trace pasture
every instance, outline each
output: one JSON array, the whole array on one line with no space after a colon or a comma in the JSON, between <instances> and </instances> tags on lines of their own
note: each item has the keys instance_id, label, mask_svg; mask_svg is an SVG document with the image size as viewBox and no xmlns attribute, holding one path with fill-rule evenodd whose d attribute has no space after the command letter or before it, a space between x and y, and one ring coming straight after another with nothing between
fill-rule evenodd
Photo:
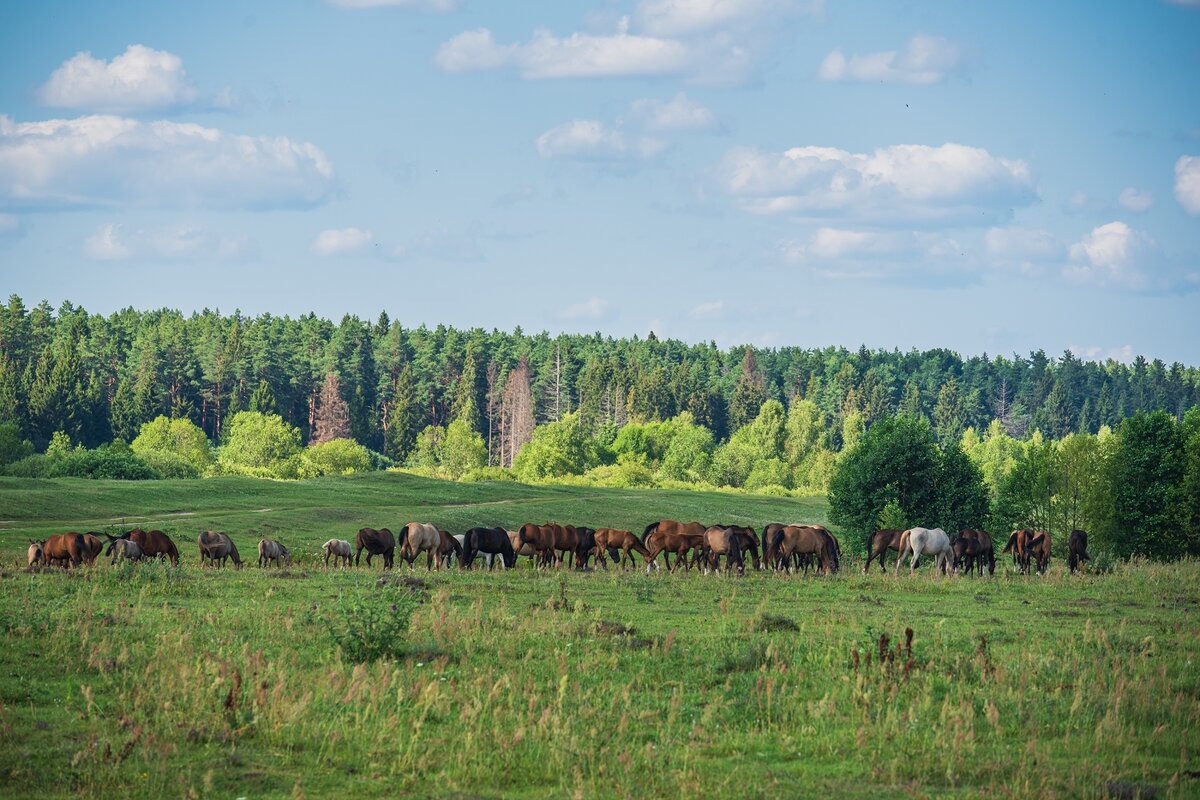
<instances>
[{"instance_id":1,"label":"pasture","mask_svg":"<svg viewBox=\"0 0 1200 800\"><path fill-rule=\"evenodd\" d=\"M924 566L916 576L864 576L845 536L843 572L831 578L749 573L743 578L675 574L535 572L526 558L510 572L395 570L400 580L378 585L379 569L323 569L319 547L332 536L351 540L357 528L429 520L449 530L549 520L635 529L663 517L752 525L778 520L826 523L824 499L765 498L731 494L446 483L398 475L377 475L296 483L227 479L135 483L0 480L0 795L19 797L507 797L988 796L1011 797L1196 796L1200 791L1200 565L1118 564L1112 574L1069 576L1060 556L1045 577L1017 576L1004 556L993 578L942 578ZM178 570L162 563L98 565L76 571L24 572L27 539L55 532L137 525L171 532L184 558ZM200 569L195 537L204 528L229 532L249 563L261 536L285 542L296 559L289 569ZM347 617L359 619L361 635L387 638L393 618L415 603L410 632L393 658L355 665L343 655Z\"/></svg>"}]
</instances>

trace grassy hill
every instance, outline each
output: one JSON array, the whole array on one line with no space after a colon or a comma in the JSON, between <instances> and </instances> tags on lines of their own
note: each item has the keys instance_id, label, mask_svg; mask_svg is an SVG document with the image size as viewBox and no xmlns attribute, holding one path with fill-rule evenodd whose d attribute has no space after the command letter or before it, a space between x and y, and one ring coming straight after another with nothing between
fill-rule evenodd
<instances>
[{"instance_id":1,"label":"grassy hill","mask_svg":"<svg viewBox=\"0 0 1200 800\"><path fill-rule=\"evenodd\" d=\"M194 540L201 530L221 530L230 533L245 554L262 535L277 538L294 549L315 550L330 537L353 539L356 531L363 526L397 528L409 521L433 522L455 534L477 525L515 527L526 522L556 521L641 531L648 523L663 518L760 525L770 521L827 522L826 498L778 498L729 493L524 485L510 482L456 483L403 474L381 472L300 482L279 482L236 477L193 480L144 481L36 480L0 478L0 558L11 560L29 539L67 530L103 530L109 526L153 525L173 534L189 557L195 557Z\"/></svg>"}]
</instances>

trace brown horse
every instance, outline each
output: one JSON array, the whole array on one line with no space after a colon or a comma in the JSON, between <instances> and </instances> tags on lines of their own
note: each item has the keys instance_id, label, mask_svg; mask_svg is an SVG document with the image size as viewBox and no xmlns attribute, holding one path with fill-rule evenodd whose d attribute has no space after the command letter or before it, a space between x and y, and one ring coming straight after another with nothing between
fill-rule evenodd
<instances>
[{"instance_id":1,"label":"brown horse","mask_svg":"<svg viewBox=\"0 0 1200 800\"><path fill-rule=\"evenodd\" d=\"M439 529L439 533L441 537L441 541L437 551L437 555L440 565L449 568L451 564L451 558L456 559L461 566L463 559L463 550L462 546L456 538L448 532Z\"/></svg>"},{"instance_id":2,"label":"brown horse","mask_svg":"<svg viewBox=\"0 0 1200 800\"><path fill-rule=\"evenodd\" d=\"M1045 574L1049 566L1051 558L1051 537L1048 531L1037 531L1028 544L1027 565L1029 557L1037 561L1036 571L1040 575Z\"/></svg>"},{"instance_id":3,"label":"brown horse","mask_svg":"<svg viewBox=\"0 0 1200 800\"><path fill-rule=\"evenodd\" d=\"M595 555L601 564L605 564L604 555L606 551L619 551L619 564L624 570L626 558L631 566L635 563L630 551L638 553L648 559L649 551L636 536L629 531L609 528L600 528L595 531ZM613 560L618 560L615 554Z\"/></svg>"},{"instance_id":4,"label":"brown horse","mask_svg":"<svg viewBox=\"0 0 1200 800\"><path fill-rule=\"evenodd\" d=\"M661 520L647 526L641 538L650 553L647 557L647 572L654 565L658 554L662 553L669 572L672 568L669 559L669 553L675 553L677 557L675 568L684 560L689 552L702 547L704 533L708 527L699 522L683 523L673 520ZM684 563L685 570L690 569L690 564Z\"/></svg>"},{"instance_id":5,"label":"brown horse","mask_svg":"<svg viewBox=\"0 0 1200 800\"><path fill-rule=\"evenodd\" d=\"M970 574L973 568L977 570L977 575L982 575L985 565L989 568L989 574L994 575L995 569L995 560L994 547L991 536L986 531L973 529L964 529L951 543L954 555L953 560L953 571L957 573L965 565L965 574Z\"/></svg>"},{"instance_id":6,"label":"brown horse","mask_svg":"<svg viewBox=\"0 0 1200 800\"><path fill-rule=\"evenodd\" d=\"M1011 553L1013 561L1022 575L1028 572L1030 555L1029 550L1029 544L1036 534L1032 529L1024 528L1012 532L1002 552Z\"/></svg>"},{"instance_id":7,"label":"brown horse","mask_svg":"<svg viewBox=\"0 0 1200 800\"><path fill-rule=\"evenodd\" d=\"M776 531L771 540L767 559L768 563L775 564L777 570L781 567L787 572L792 572L792 556L796 554L816 556L818 563L818 572L831 574L837 571L838 565L835 540L823 526L786 525Z\"/></svg>"},{"instance_id":8,"label":"brown horse","mask_svg":"<svg viewBox=\"0 0 1200 800\"><path fill-rule=\"evenodd\" d=\"M520 531L509 531L505 530L510 540L510 544L514 552L514 567L517 559L521 556L528 556L531 560L536 562L539 554L535 547L530 543L522 543L520 540Z\"/></svg>"},{"instance_id":9,"label":"brown horse","mask_svg":"<svg viewBox=\"0 0 1200 800\"><path fill-rule=\"evenodd\" d=\"M518 532L518 550L524 550L528 545L538 556L536 560L539 567L543 567L551 564L556 560L555 551L555 546L557 539L556 526L551 524L541 525L526 523L521 526Z\"/></svg>"},{"instance_id":10,"label":"brown horse","mask_svg":"<svg viewBox=\"0 0 1200 800\"><path fill-rule=\"evenodd\" d=\"M104 549L104 542L96 532L88 532L82 535L84 540L85 550L83 557L83 562L89 565L94 564L95 560L101 555Z\"/></svg>"},{"instance_id":11,"label":"brown horse","mask_svg":"<svg viewBox=\"0 0 1200 800\"><path fill-rule=\"evenodd\" d=\"M131 540L140 546L146 558L168 558L173 565L178 565L179 553L174 542L162 530L145 530L137 528L116 537L106 534L110 541L106 554L111 556L113 552L112 541L117 538Z\"/></svg>"},{"instance_id":12,"label":"brown horse","mask_svg":"<svg viewBox=\"0 0 1200 800\"><path fill-rule=\"evenodd\" d=\"M87 553L87 547L82 534L75 532L53 535L41 542L44 563L52 564L58 561L62 561L64 566L80 566Z\"/></svg>"},{"instance_id":13,"label":"brown horse","mask_svg":"<svg viewBox=\"0 0 1200 800\"><path fill-rule=\"evenodd\" d=\"M1082 562L1091 560L1087 550L1087 542L1088 536L1086 532L1081 530L1076 529L1071 532L1068 545L1068 563L1070 572L1074 573L1082 569Z\"/></svg>"},{"instance_id":14,"label":"brown horse","mask_svg":"<svg viewBox=\"0 0 1200 800\"><path fill-rule=\"evenodd\" d=\"M752 527L731 525L718 526L724 528L737 538L740 551L743 559L747 550L751 554L752 564L755 570L763 569L759 554L759 541L755 531Z\"/></svg>"},{"instance_id":15,"label":"brown horse","mask_svg":"<svg viewBox=\"0 0 1200 800\"><path fill-rule=\"evenodd\" d=\"M712 526L707 529L703 535L702 550L705 573L710 569L719 575L720 569L720 558L723 554L726 558L725 570L728 574L736 564L738 576L744 575L745 567L740 544L743 538L732 527Z\"/></svg>"},{"instance_id":16,"label":"brown horse","mask_svg":"<svg viewBox=\"0 0 1200 800\"><path fill-rule=\"evenodd\" d=\"M902 531L895 529L880 529L869 535L866 542L866 547L868 555L864 569L864 574L868 574L871 561L877 559L881 569L886 575L885 557L888 550L899 552L900 538Z\"/></svg>"},{"instance_id":17,"label":"brown horse","mask_svg":"<svg viewBox=\"0 0 1200 800\"><path fill-rule=\"evenodd\" d=\"M231 560L235 568L241 569L243 564L236 546L228 535L222 532L204 531L199 534L197 541L202 567L206 560L212 564L224 567L226 559Z\"/></svg>"},{"instance_id":18,"label":"brown horse","mask_svg":"<svg viewBox=\"0 0 1200 800\"><path fill-rule=\"evenodd\" d=\"M391 569L394 563L395 539L391 531L386 528L377 529L363 528L358 531L356 538L356 550L353 563L358 566L362 552L366 550L367 554L366 562L370 567L372 555L381 555L383 559L383 569Z\"/></svg>"}]
</instances>

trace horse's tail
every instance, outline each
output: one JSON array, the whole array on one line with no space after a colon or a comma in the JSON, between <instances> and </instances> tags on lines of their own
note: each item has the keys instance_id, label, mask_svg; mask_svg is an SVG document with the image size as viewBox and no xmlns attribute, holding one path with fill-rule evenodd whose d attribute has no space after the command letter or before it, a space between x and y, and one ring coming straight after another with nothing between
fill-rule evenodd
<instances>
[{"instance_id":1,"label":"horse's tail","mask_svg":"<svg viewBox=\"0 0 1200 800\"><path fill-rule=\"evenodd\" d=\"M1002 552L1008 553L1013 551L1017 543L1017 531L1014 531L1010 536Z\"/></svg>"},{"instance_id":2,"label":"horse's tail","mask_svg":"<svg viewBox=\"0 0 1200 800\"><path fill-rule=\"evenodd\" d=\"M660 522L657 521L647 526L646 527L641 537L641 541L643 545L646 543L647 539L653 532L657 531Z\"/></svg>"},{"instance_id":3,"label":"horse's tail","mask_svg":"<svg viewBox=\"0 0 1200 800\"><path fill-rule=\"evenodd\" d=\"M875 532L867 534L865 541L865 551L868 556L872 555L875 536Z\"/></svg>"},{"instance_id":4,"label":"horse's tail","mask_svg":"<svg viewBox=\"0 0 1200 800\"><path fill-rule=\"evenodd\" d=\"M769 563L773 560L778 559L778 554L784 539L784 531L781 527L771 538L768 550L764 557Z\"/></svg>"},{"instance_id":5,"label":"horse's tail","mask_svg":"<svg viewBox=\"0 0 1200 800\"><path fill-rule=\"evenodd\" d=\"M650 553L646 546L634 536L632 546L631 544L631 549L647 558L649 557Z\"/></svg>"}]
</instances>

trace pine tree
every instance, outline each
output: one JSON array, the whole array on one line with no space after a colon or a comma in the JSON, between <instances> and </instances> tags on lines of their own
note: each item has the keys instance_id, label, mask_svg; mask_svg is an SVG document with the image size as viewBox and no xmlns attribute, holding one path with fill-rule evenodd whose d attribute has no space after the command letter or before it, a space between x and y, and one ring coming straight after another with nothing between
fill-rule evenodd
<instances>
[{"instance_id":1,"label":"pine tree","mask_svg":"<svg viewBox=\"0 0 1200 800\"><path fill-rule=\"evenodd\" d=\"M250 398L248 410L265 414L277 414L275 395L269 384L265 380L261 380L258 386Z\"/></svg>"},{"instance_id":2,"label":"pine tree","mask_svg":"<svg viewBox=\"0 0 1200 800\"><path fill-rule=\"evenodd\" d=\"M310 443L318 444L336 439L351 438L351 425L349 408L341 393L341 385L336 373L330 371L327 375L321 391L313 433Z\"/></svg>"},{"instance_id":3,"label":"pine tree","mask_svg":"<svg viewBox=\"0 0 1200 800\"><path fill-rule=\"evenodd\" d=\"M747 345L744 351L741 368L729 406L729 426L732 433L754 420L766 399L765 378L759 369L753 349Z\"/></svg>"},{"instance_id":4,"label":"pine tree","mask_svg":"<svg viewBox=\"0 0 1200 800\"><path fill-rule=\"evenodd\" d=\"M481 393L479 362L480 358L475 340L468 341L462 370L457 383L452 411L454 418L464 420L472 431L480 432L481 412L479 400Z\"/></svg>"},{"instance_id":5,"label":"pine tree","mask_svg":"<svg viewBox=\"0 0 1200 800\"><path fill-rule=\"evenodd\" d=\"M26 430L26 421L22 407L21 398L23 394L20 374L14 363L3 350L0 350L0 424L7 423L14 423L22 433Z\"/></svg>"},{"instance_id":6,"label":"pine tree","mask_svg":"<svg viewBox=\"0 0 1200 800\"><path fill-rule=\"evenodd\" d=\"M968 418L965 403L960 393L958 383L954 377L950 377L941 387L934 410L934 418L935 430L939 443L946 445L959 442L967 426Z\"/></svg>"},{"instance_id":7,"label":"pine tree","mask_svg":"<svg viewBox=\"0 0 1200 800\"><path fill-rule=\"evenodd\" d=\"M420 422L415 393L411 364L405 364L397 377L386 436L385 452L388 457L398 462L405 462L415 445Z\"/></svg>"}]
</instances>

